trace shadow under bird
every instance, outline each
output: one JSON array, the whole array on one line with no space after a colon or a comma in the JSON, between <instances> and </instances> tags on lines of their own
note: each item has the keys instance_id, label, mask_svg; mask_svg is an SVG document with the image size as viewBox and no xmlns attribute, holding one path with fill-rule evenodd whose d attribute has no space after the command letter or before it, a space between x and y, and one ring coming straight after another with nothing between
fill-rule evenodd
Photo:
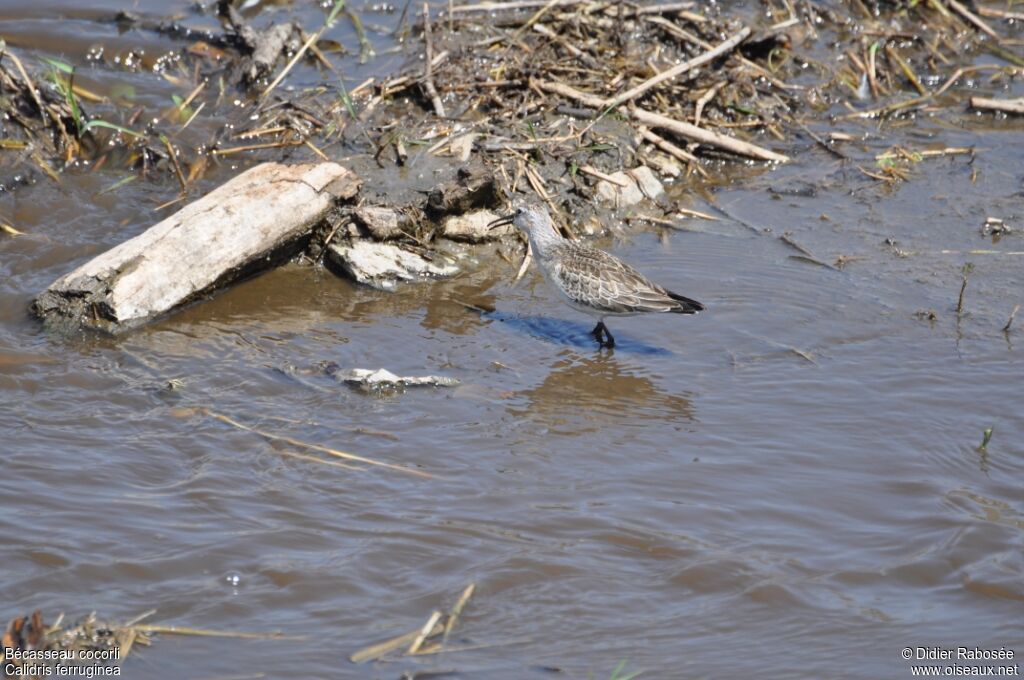
<instances>
[{"instance_id":1,"label":"shadow under bird","mask_svg":"<svg viewBox=\"0 0 1024 680\"><path fill-rule=\"evenodd\" d=\"M706 309L701 303L668 290L653 282L629 265L601 250L564 238L557 232L547 211L539 207L528 206L517 208L514 212L491 222L488 226L492 229L511 224L525 233L529 240L533 255L546 279L572 308L599 319L592 333L601 347L613 348L616 342L603 321L610 316L628 316L651 312L664 313L695 314Z\"/></svg>"}]
</instances>

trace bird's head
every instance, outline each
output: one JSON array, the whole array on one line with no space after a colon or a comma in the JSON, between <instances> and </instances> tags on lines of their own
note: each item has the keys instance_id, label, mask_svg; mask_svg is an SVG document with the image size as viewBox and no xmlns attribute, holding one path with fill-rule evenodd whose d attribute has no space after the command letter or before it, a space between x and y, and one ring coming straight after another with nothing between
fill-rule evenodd
<instances>
[{"instance_id":1,"label":"bird's head","mask_svg":"<svg viewBox=\"0 0 1024 680\"><path fill-rule=\"evenodd\" d=\"M513 225L522 231L528 236L537 232L551 229L551 223L549 217L544 209L532 206L521 206L516 208L512 212L489 223L488 227L492 230L509 224Z\"/></svg>"}]
</instances>

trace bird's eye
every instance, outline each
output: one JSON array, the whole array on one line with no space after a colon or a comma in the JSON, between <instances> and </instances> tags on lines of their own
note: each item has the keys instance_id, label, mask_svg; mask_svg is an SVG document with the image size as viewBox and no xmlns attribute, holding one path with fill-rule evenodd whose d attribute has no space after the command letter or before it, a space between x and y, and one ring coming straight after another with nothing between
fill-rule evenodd
<instances>
[{"instance_id":1,"label":"bird's eye","mask_svg":"<svg viewBox=\"0 0 1024 680\"><path fill-rule=\"evenodd\" d=\"M516 216L520 216L524 213L524 209L520 207L521 208L517 208L515 212Z\"/></svg>"}]
</instances>

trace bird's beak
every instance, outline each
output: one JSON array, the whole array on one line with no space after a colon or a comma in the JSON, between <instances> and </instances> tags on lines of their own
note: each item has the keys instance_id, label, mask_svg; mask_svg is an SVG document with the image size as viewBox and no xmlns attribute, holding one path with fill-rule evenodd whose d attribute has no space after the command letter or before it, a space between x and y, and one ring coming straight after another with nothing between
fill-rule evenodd
<instances>
[{"instance_id":1,"label":"bird's beak","mask_svg":"<svg viewBox=\"0 0 1024 680\"><path fill-rule=\"evenodd\" d=\"M513 223L514 218L514 214L508 214L488 223L488 230L493 230L499 227L509 225Z\"/></svg>"}]
</instances>

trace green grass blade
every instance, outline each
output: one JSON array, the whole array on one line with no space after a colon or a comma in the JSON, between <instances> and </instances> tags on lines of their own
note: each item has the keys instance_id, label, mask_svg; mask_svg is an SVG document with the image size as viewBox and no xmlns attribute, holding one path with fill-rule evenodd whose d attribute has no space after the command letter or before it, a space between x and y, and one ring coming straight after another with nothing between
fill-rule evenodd
<instances>
[{"instance_id":1,"label":"green grass blade","mask_svg":"<svg viewBox=\"0 0 1024 680\"><path fill-rule=\"evenodd\" d=\"M327 27L334 23L338 16L344 8L345 4L345 0L336 0L333 7L326 20L323 26Z\"/></svg>"},{"instance_id":2,"label":"green grass blade","mask_svg":"<svg viewBox=\"0 0 1024 680\"><path fill-rule=\"evenodd\" d=\"M138 175L130 175L99 191L97 195L105 194L113 191L121 187L138 179Z\"/></svg>"},{"instance_id":3,"label":"green grass blade","mask_svg":"<svg viewBox=\"0 0 1024 680\"><path fill-rule=\"evenodd\" d=\"M110 129L139 138L144 138L145 135L137 132L125 127L101 120L91 120L84 125L83 132L84 132L97 127Z\"/></svg>"},{"instance_id":4,"label":"green grass blade","mask_svg":"<svg viewBox=\"0 0 1024 680\"><path fill-rule=\"evenodd\" d=\"M51 66L60 71L70 75L74 73L74 66L60 60L54 58L43 56L38 57Z\"/></svg>"}]
</instances>

